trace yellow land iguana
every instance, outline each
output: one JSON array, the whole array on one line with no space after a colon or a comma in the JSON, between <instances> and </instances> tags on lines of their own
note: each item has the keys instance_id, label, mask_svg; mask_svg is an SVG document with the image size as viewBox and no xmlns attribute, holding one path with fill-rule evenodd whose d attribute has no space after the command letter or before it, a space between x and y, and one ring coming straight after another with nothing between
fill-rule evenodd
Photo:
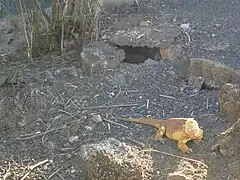
<instances>
[{"instance_id":1,"label":"yellow land iguana","mask_svg":"<svg viewBox=\"0 0 240 180\"><path fill-rule=\"evenodd\" d=\"M196 142L202 142L203 136L203 131L199 126L197 122L194 118L170 118L166 120L161 120L146 118L120 118L121 120L125 120L125 121L143 124L155 127L157 129L156 133L153 137L154 140L159 141L157 140L162 141L164 135L170 139L177 141L178 141L178 147L182 152L187 153L192 153L192 149L187 146L186 143L191 140L193 140Z\"/></svg>"}]
</instances>

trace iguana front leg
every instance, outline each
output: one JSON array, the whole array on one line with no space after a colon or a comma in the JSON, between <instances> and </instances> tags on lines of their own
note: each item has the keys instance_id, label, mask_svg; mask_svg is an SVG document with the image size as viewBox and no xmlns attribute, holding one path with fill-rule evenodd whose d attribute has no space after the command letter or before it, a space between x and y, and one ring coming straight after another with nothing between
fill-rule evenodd
<instances>
[{"instance_id":1,"label":"iguana front leg","mask_svg":"<svg viewBox=\"0 0 240 180\"><path fill-rule=\"evenodd\" d=\"M165 133L165 128L166 127L162 126L158 128L155 134L156 135L154 135L149 139L153 139L155 141L159 141L163 144L165 144L165 139L163 137Z\"/></svg>"},{"instance_id":2,"label":"iguana front leg","mask_svg":"<svg viewBox=\"0 0 240 180\"><path fill-rule=\"evenodd\" d=\"M178 147L182 152L187 153L189 154L193 152L191 148L190 148L185 144L189 141L187 140L179 140L178 143Z\"/></svg>"}]
</instances>

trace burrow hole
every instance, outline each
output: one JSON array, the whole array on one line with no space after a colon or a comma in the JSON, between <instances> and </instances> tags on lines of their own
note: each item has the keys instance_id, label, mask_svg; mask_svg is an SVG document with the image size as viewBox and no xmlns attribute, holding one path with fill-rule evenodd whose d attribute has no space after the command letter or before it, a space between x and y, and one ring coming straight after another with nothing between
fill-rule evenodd
<instances>
[{"instance_id":1,"label":"burrow hole","mask_svg":"<svg viewBox=\"0 0 240 180\"><path fill-rule=\"evenodd\" d=\"M160 59L159 48L155 48L141 47L123 46L117 46L120 48L124 50L125 54L125 58L123 62L127 63L138 64L144 63L148 58L152 59L153 60L158 60Z\"/></svg>"}]
</instances>

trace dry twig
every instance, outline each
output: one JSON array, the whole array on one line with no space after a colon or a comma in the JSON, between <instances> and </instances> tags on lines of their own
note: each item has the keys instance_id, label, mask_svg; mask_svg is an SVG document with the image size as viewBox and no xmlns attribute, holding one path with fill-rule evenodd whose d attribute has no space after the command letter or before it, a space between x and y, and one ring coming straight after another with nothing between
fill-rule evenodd
<instances>
[{"instance_id":1,"label":"dry twig","mask_svg":"<svg viewBox=\"0 0 240 180\"><path fill-rule=\"evenodd\" d=\"M199 163L207 167L209 167L201 161L190 158L180 156L165 152L157 150L151 149L144 149L146 150L142 150L138 153L145 152L155 152L166 155L177 158L186 160Z\"/></svg>"},{"instance_id":2,"label":"dry twig","mask_svg":"<svg viewBox=\"0 0 240 180\"><path fill-rule=\"evenodd\" d=\"M62 168L60 168L58 169L51 174L48 178L48 180L50 179L59 172Z\"/></svg>"},{"instance_id":3,"label":"dry twig","mask_svg":"<svg viewBox=\"0 0 240 180\"><path fill-rule=\"evenodd\" d=\"M94 106L82 107L78 107L79 110L86 110L95 109L110 108L114 108L127 107L138 106L141 104L120 104L118 105L111 105L107 106L107 105Z\"/></svg>"},{"instance_id":4,"label":"dry twig","mask_svg":"<svg viewBox=\"0 0 240 180\"><path fill-rule=\"evenodd\" d=\"M116 124L117 125L128 129L128 127L122 124L115 122L105 119L102 120L112 124Z\"/></svg>"},{"instance_id":5,"label":"dry twig","mask_svg":"<svg viewBox=\"0 0 240 180\"><path fill-rule=\"evenodd\" d=\"M149 107L149 100L148 98L146 105L146 109L150 108Z\"/></svg>"},{"instance_id":6,"label":"dry twig","mask_svg":"<svg viewBox=\"0 0 240 180\"><path fill-rule=\"evenodd\" d=\"M175 97L166 95L159 94L160 98L161 97L172 99L177 99Z\"/></svg>"},{"instance_id":7,"label":"dry twig","mask_svg":"<svg viewBox=\"0 0 240 180\"><path fill-rule=\"evenodd\" d=\"M209 98L207 98L206 107L207 110L209 107Z\"/></svg>"},{"instance_id":8,"label":"dry twig","mask_svg":"<svg viewBox=\"0 0 240 180\"><path fill-rule=\"evenodd\" d=\"M30 172L39 166L44 164L48 162L50 160L47 159L42 161L41 161L35 164L28 167L29 172L28 172L19 180L24 180L30 173Z\"/></svg>"},{"instance_id":9,"label":"dry twig","mask_svg":"<svg viewBox=\"0 0 240 180\"><path fill-rule=\"evenodd\" d=\"M3 180L6 180L10 175L11 177L11 171L10 173L11 165L9 160L8 165L8 170L7 168L6 172L3 177Z\"/></svg>"},{"instance_id":10,"label":"dry twig","mask_svg":"<svg viewBox=\"0 0 240 180\"><path fill-rule=\"evenodd\" d=\"M25 20L26 20L24 16L24 11L22 1L18 1L20 2L20 8L22 21L23 23L24 33L27 45L27 54L30 61L33 62L32 52L33 38L33 30L31 30L30 35L30 39L29 39L27 27L27 24Z\"/></svg>"},{"instance_id":11,"label":"dry twig","mask_svg":"<svg viewBox=\"0 0 240 180\"><path fill-rule=\"evenodd\" d=\"M145 144L138 141L134 139L130 138L127 137L126 139L138 145L139 145L144 148L145 147L147 146Z\"/></svg>"}]
</instances>

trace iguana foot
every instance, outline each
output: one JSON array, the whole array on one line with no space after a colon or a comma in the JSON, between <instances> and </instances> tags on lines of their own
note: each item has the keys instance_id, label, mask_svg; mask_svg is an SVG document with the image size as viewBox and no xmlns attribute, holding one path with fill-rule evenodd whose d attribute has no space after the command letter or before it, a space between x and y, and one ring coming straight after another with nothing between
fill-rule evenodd
<instances>
[{"instance_id":1,"label":"iguana foot","mask_svg":"<svg viewBox=\"0 0 240 180\"><path fill-rule=\"evenodd\" d=\"M193 142L198 144L204 142L201 140L196 139L198 140L193 140Z\"/></svg>"},{"instance_id":2,"label":"iguana foot","mask_svg":"<svg viewBox=\"0 0 240 180\"><path fill-rule=\"evenodd\" d=\"M165 144L165 139L163 137L163 132L161 131L157 131L157 133L151 137L149 138L155 141L158 141L162 143L163 144Z\"/></svg>"},{"instance_id":3,"label":"iguana foot","mask_svg":"<svg viewBox=\"0 0 240 180\"><path fill-rule=\"evenodd\" d=\"M159 126L157 132L156 130L155 136L154 134L151 138L152 140L162 142L160 143L165 144L165 138L164 140L163 136L165 132L165 127L163 126Z\"/></svg>"},{"instance_id":4,"label":"iguana foot","mask_svg":"<svg viewBox=\"0 0 240 180\"><path fill-rule=\"evenodd\" d=\"M191 148L189 148L184 152L189 154L193 153L193 150Z\"/></svg>"},{"instance_id":5,"label":"iguana foot","mask_svg":"<svg viewBox=\"0 0 240 180\"><path fill-rule=\"evenodd\" d=\"M187 141L188 140L183 140L178 142L178 147L182 152L187 153L189 154L193 152L193 150L186 145Z\"/></svg>"}]
</instances>

